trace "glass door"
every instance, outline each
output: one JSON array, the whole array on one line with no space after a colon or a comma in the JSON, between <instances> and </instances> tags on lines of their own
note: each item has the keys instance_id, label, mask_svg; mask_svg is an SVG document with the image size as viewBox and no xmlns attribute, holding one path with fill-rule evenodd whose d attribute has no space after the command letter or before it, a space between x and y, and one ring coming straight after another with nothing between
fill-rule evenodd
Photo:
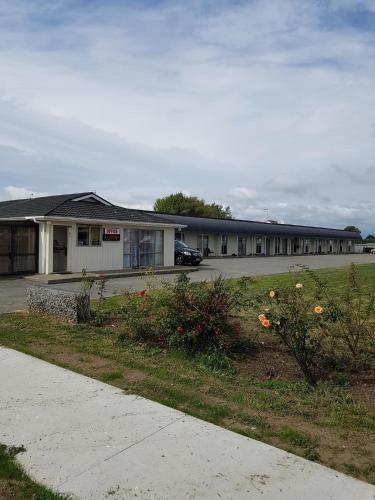
<instances>
[{"instance_id":1,"label":"glass door","mask_svg":"<svg viewBox=\"0 0 375 500\"><path fill-rule=\"evenodd\" d=\"M209 245L209 236L205 234L199 234L197 237L197 248L204 256L208 256L210 252Z\"/></svg>"},{"instance_id":2,"label":"glass door","mask_svg":"<svg viewBox=\"0 0 375 500\"><path fill-rule=\"evenodd\" d=\"M131 230L125 229L124 232L124 265L123 263L124 268L135 268L139 267L139 230Z\"/></svg>"},{"instance_id":3,"label":"glass door","mask_svg":"<svg viewBox=\"0 0 375 500\"><path fill-rule=\"evenodd\" d=\"M123 264L124 268L152 267L157 266L162 266L164 261L163 257L164 253L163 244L163 231L159 230L132 230L124 229L124 255Z\"/></svg>"}]
</instances>

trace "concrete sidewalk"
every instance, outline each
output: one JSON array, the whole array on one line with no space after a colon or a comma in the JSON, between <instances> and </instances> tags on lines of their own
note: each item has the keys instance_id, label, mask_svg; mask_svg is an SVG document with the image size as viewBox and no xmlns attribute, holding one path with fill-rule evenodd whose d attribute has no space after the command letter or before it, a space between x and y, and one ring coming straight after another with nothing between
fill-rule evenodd
<instances>
[{"instance_id":1,"label":"concrete sidewalk","mask_svg":"<svg viewBox=\"0 0 375 500\"><path fill-rule=\"evenodd\" d=\"M27 451L17 456L27 471L37 480L63 493L69 493L80 499L184 499L343 500L373 500L375 490L372 486L267 445L244 437L143 398L123 394L121 390L9 349L0 348L0 442L10 445L24 445Z\"/></svg>"}]
</instances>

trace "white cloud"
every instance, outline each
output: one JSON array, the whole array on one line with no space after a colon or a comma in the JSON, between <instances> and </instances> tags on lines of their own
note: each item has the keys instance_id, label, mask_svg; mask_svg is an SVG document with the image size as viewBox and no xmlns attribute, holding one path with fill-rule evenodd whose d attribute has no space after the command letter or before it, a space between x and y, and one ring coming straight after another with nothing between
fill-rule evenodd
<instances>
[{"instance_id":1,"label":"white cloud","mask_svg":"<svg viewBox=\"0 0 375 500\"><path fill-rule=\"evenodd\" d=\"M363 204L373 205L373 185L353 181L330 166L337 165L354 175L371 171L375 151L373 110L375 106L374 31L350 24L350 11L367 8L370 20L371 0L312 2L308 0L257 0L234 3L227 1L203 3L198 1L149 4L110 1L93 3L89 10L79 2L58 1L41 7L37 0L0 1L0 75L0 186L28 186L36 191L50 192L95 189L120 203L149 208L157 196L180 190L232 206L235 215L265 218L263 208L268 207L273 218L324 225L328 216L320 211L319 204L325 204L333 225L340 225L344 217L357 216L367 228L374 225L371 212L354 210ZM355 211L342 214L332 207L346 207Z\"/></svg>"},{"instance_id":2,"label":"white cloud","mask_svg":"<svg viewBox=\"0 0 375 500\"><path fill-rule=\"evenodd\" d=\"M49 193L43 192L34 191L28 188L24 187L11 186L7 186L3 188L3 190L5 195L4 198L12 200L29 198L41 196L48 196Z\"/></svg>"},{"instance_id":3,"label":"white cloud","mask_svg":"<svg viewBox=\"0 0 375 500\"><path fill-rule=\"evenodd\" d=\"M231 188L230 193L233 197L238 198L249 200L253 200L257 198L258 196L257 192L255 189L243 187L236 187L232 189Z\"/></svg>"}]
</instances>

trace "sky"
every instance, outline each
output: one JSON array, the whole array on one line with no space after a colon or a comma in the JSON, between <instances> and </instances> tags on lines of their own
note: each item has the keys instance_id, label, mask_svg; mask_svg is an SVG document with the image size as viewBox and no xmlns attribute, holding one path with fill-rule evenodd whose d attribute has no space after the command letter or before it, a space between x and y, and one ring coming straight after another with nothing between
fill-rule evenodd
<instances>
[{"instance_id":1,"label":"sky","mask_svg":"<svg viewBox=\"0 0 375 500\"><path fill-rule=\"evenodd\" d=\"M354 224L366 234L375 230L375 0L187 0L181 1L121 0L0 0L0 199L86 191L94 191L113 202L129 207L149 209L157 197L180 191L232 207L234 217L257 220L275 219L281 222L342 228Z\"/></svg>"}]
</instances>

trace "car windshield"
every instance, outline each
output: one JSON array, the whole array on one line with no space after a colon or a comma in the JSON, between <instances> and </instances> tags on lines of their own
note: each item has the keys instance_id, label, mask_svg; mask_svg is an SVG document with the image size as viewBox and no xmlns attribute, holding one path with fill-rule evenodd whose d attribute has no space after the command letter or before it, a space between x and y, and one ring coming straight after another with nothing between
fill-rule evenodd
<instances>
[{"instance_id":1,"label":"car windshield","mask_svg":"<svg viewBox=\"0 0 375 500\"><path fill-rule=\"evenodd\" d=\"M181 241L177 240L175 241L175 245L176 247L185 248L189 248L187 244Z\"/></svg>"}]
</instances>

